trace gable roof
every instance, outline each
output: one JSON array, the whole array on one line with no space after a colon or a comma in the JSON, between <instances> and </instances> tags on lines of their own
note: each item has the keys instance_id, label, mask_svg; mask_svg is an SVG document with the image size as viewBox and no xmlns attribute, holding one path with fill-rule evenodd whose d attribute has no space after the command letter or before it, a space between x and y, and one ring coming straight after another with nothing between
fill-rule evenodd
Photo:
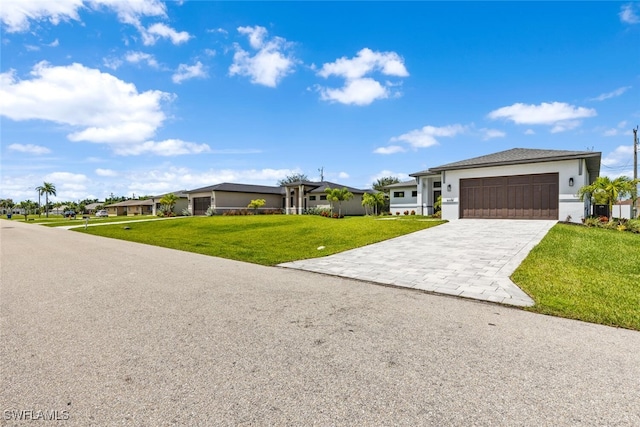
<instances>
[{"instance_id":1,"label":"gable roof","mask_svg":"<svg viewBox=\"0 0 640 427\"><path fill-rule=\"evenodd\" d=\"M257 185L232 183L222 183L214 185L200 188L185 192L188 194L200 192L218 191L235 192L255 193L262 194L277 194L284 195L284 189L281 187Z\"/></svg>"},{"instance_id":2,"label":"gable roof","mask_svg":"<svg viewBox=\"0 0 640 427\"><path fill-rule=\"evenodd\" d=\"M601 152L536 149L515 148L500 152L433 167L427 170L410 174L410 176L419 176L450 170L478 168L482 167L544 162L578 159L586 159L587 163L587 169L596 176L599 175L600 168Z\"/></svg>"},{"instance_id":3,"label":"gable roof","mask_svg":"<svg viewBox=\"0 0 640 427\"><path fill-rule=\"evenodd\" d=\"M382 188L388 188L407 187L413 187L417 186L417 181L416 179L412 179L412 180L391 184L386 185Z\"/></svg>"},{"instance_id":4,"label":"gable roof","mask_svg":"<svg viewBox=\"0 0 640 427\"><path fill-rule=\"evenodd\" d=\"M155 195L150 197L152 199L159 199L169 194L173 194L179 198L185 198L189 197L187 195L188 191L186 190L180 190L176 191L165 193L159 195Z\"/></svg>"}]
</instances>

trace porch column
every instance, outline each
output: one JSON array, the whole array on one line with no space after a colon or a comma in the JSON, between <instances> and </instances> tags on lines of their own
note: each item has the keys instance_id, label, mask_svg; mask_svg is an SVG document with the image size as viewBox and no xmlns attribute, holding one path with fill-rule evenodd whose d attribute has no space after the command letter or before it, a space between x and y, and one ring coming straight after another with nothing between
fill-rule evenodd
<instances>
[{"instance_id":1,"label":"porch column","mask_svg":"<svg viewBox=\"0 0 640 427\"><path fill-rule=\"evenodd\" d=\"M285 186L285 214L288 215L290 214L290 208L291 210L290 203L290 191L288 186Z\"/></svg>"},{"instance_id":2,"label":"porch column","mask_svg":"<svg viewBox=\"0 0 640 427\"><path fill-rule=\"evenodd\" d=\"M303 202L304 186L302 183L298 188L298 213L299 215L302 214L303 206Z\"/></svg>"},{"instance_id":3,"label":"porch column","mask_svg":"<svg viewBox=\"0 0 640 427\"><path fill-rule=\"evenodd\" d=\"M417 178L417 198L418 214L420 215L424 215L423 192L424 188L423 187L423 181L422 179L419 175Z\"/></svg>"}]
</instances>

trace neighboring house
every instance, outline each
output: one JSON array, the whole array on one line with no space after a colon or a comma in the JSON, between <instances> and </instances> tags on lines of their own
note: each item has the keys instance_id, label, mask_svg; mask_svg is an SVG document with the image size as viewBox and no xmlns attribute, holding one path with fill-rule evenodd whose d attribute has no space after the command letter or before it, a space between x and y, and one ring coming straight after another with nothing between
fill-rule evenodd
<instances>
[{"instance_id":1,"label":"neighboring house","mask_svg":"<svg viewBox=\"0 0 640 427\"><path fill-rule=\"evenodd\" d=\"M599 175L601 152L533 149L516 148L496 153L447 164L412 174L417 180L417 206L422 208L424 214L428 214L428 206L433 206L437 182L440 183L442 194L442 218L449 220L464 218L531 219L567 220L578 223L590 214L590 200L581 201L577 195L579 187L593 183Z\"/></svg>"},{"instance_id":2,"label":"neighboring house","mask_svg":"<svg viewBox=\"0 0 640 427\"><path fill-rule=\"evenodd\" d=\"M302 181L279 186L270 186L230 183L223 183L187 191L188 199L188 209L194 215L204 215L209 207L219 214L229 211L246 209L251 200L264 199L266 203L260 210L281 210L288 214L301 214L310 208L323 207L330 208L330 203L327 199L324 189L328 187L333 188L341 188L345 187L354 194L354 198L349 201L342 202L342 213L348 215L363 215L365 211L362 205L362 195L370 190L362 190L326 181L321 182Z\"/></svg>"},{"instance_id":3,"label":"neighboring house","mask_svg":"<svg viewBox=\"0 0 640 427\"><path fill-rule=\"evenodd\" d=\"M427 188L423 189L423 198L424 202L422 207L418 202L417 178L412 180L385 186L385 188L389 190L390 212L393 215L402 214L407 211L412 211L418 214L430 215L436 213L433 204L441 194L440 180L425 181L422 182L429 182L432 188ZM430 202L428 205L425 195L427 191L431 192ZM435 177L439 177L441 174L434 174Z\"/></svg>"},{"instance_id":4,"label":"neighboring house","mask_svg":"<svg viewBox=\"0 0 640 427\"><path fill-rule=\"evenodd\" d=\"M107 211L109 216L121 216L152 215L153 200L149 199L143 200L133 199L108 205L104 207Z\"/></svg>"},{"instance_id":5,"label":"neighboring house","mask_svg":"<svg viewBox=\"0 0 640 427\"><path fill-rule=\"evenodd\" d=\"M325 188L338 189L345 188L355 196L352 199L341 203L341 211L343 215L363 215L366 213L365 208L362 204L362 198L365 193L373 193L373 190L364 190L326 181L317 182L307 181L300 181L289 183L282 186L283 194L288 194L284 201L285 212L288 214L299 214L303 213L310 208L330 208L331 202L327 200L327 196L325 192ZM338 211L337 202L334 205L334 211Z\"/></svg>"},{"instance_id":6,"label":"neighboring house","mask_svg":"<svg viewBox=\"0 0 640 427\"><path fill-rule=\"evenodd\" d=\"M98 206L104 205L104 202L97 202L95 203L91 203L86 205L84 209L85 212L83 213L94 214L96 211Z\"/></svg>"},{"instance_id":7,"label":"neighboring house","mask_svg":"<svg viewBox=\"0 0 640 427\"><path fill-rule=\"evenodd\" d=\"M220 214L226 211L247 209L247 207L252 200L259 199L263 199L267 202L260 210L276 209L280 210L283 206L283 189L279 187L231 183L222 183L219 184L200 188L185 192L188 196L188 208L192 215L204 215L210 207Z\"/></svg>"},{"instance_id":8,"label":"neighboring house","mask_svg":"<svg viewBox=\"0 0 640 427\"><path fill-rule=\"evenodd\" d=\"M161 207L160 200L166 195L171 194L175 194L178 199L172 211L174 213L177 215L181 215L183 210L188 208L189 204L188 190L181 190L150 197L152 201L152 214L157 215Z\"/></svg>"}]
</instances>

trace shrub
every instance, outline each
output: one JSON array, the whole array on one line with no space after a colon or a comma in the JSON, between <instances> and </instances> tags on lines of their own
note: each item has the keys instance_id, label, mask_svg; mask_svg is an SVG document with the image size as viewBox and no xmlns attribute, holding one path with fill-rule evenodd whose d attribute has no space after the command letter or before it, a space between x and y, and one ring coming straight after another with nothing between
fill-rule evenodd
<instances>
[{"instance_id":1,"label":"shrub","mask_svg":"<svg viewBox=\"0 0 640 427\"><path fill-rule=\"evenodd\" d=\"M399 216L400 214L399 210L398 212L397 210L395 214Z\"/></svg>"},{"instance_id":2,"label":"shrub","mask_svg":"<svg viewBox=\"0 0 640 427\"><path fill-rule=\"evenodd\" d=\"M599 227L601 224L600 220L597 218L593 217L589 217L585 219L584 224L585 226L590 227Z\"/></svg>"},{"instance_id":3,"label":"shrub","mask_svg":"<svg viewBox=\"0 0 640 427\"><path fill-rule=\"evenodd\" d=\"M330 209L326 208L314 207L315 208L310 208L305 211L305 214L310 215L315 215L326 216L330 213Z\"/></svg>"},{"instance_id":4,"label":"shrub","mask_svg":"<svg viewBox=\"0 0 640 427\"><path fill-rule=\"evenodd\" d=\"M217 214L216 210L214 209L210 206L205 213L206 216L213 216Z\"/></svg>"},{"instance_id":5,"label":"shrub","mask_svg":"<svg viewBox=\"0 0 640 427\"><path fill-rule=\"evenodd\" d=\"M640 233L640 219L632 219L626 222L626 230L634 233Z\"/></svg>"},{"instance_id":6,"label":"shrub","mask_svg":"<svg viewBox=\"0 0 640 427\"><path fill-rule=\"evenodd\" d=\"M181 213L184 216L191 216L191 213L188 208L184 208Z\"/></svg>"},{"instance_id":7,"label":"shrub","mask_svg":"<svg viewBox=\"0 0 640 427\"><path fill-rule=\"evenodd\" d=\"M416 215L416 214L415 210L413 210L409 213L412 215Z\"/></svg>"},{"instance_id":8,"label":"shrub","mask_svg":"<svg viewBox=\"0 0 640 427\"><path fill-rule=\"evenodd\" d=\"M407 210L405 210L404 213L405 216L408 216L409 215L409 211Z\"/></svg>"}]
</instances>

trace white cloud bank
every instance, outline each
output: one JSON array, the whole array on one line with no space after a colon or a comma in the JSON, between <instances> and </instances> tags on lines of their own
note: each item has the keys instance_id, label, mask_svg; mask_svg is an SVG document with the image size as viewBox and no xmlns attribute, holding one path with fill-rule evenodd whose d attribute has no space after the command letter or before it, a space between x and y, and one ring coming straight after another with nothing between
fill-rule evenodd
<instances>
[{"instance_id":1,"label":"white cloud bank","mask_svg":"<svg viewBox=\"0 0 640 427\"><path fill-rule=\"evenodd\" d=\"M190 39L191 35L184 31L179 32L163 23L155 23L145 29L140 19L147 17L167 18L167 10L165 4L159 0L63 0L41 1L19 0L2 0L0 11L0 20L8 33L24 32L29 31L31 21L39 22L48 21L55 26L62 22L81 21L79 12L85 9L96 11L106 10L115 13L121 23L132 25L140 32L144 45L153 45L160 39L167 39L176 45L184 43Z\"/></svg>"},{"instance_id":2,"label":"white cloud bank","mask_svg":"<svg viewBox=\"0 0 640 427\"><path fill-rule=\"evenodd\" d=\"M582 123L579 119L597 116L596 110L583 107L577 107L566 103L556 102L551 103L542 103L539 105L534 105L519 103L497 109L488 114L489 119L504 119L509 120L518 125L545 125L552 126L551 131L553 133L561 132L576 128Z\"/></svg>"},{"instance_id":3,"label":"white cloud bank","mask_svg":"<svg viewBox=\"0 0 640 427\"><path fill-rule=\"evenodd\" d=\"M19 80L14 70L0 74L0 114L16 121L39 119L67 125L77 129L68 135L69 140L117 144L144 141L152 137L166 118L161 108L163 102L173 98L169 93L153 90L139 93L134 85L120 80L112 75L75 63L68 66L52 66L46 62L37 63L31 72L31 79Z\"/></svg>"},{"instance_id":4,"label":"white cloud bank","mask_svg":"<svg viewBox=\"0 0 640 427\"><path fill-rule=\"evenodd\" d=\"M331 63L325 63L317 74L325 79L334 76L345 79L344 85L340 88L317 87L323 101L336 102L348 105L355 105L362 106L371 104L375 100L388 98L392 93L391 87L396 85L390 82L381 83L366 75L377 72L386 76L399 77L407 77L409 74L404 64L404 60L395 52L382 52L374 51L368 48L364 48L358 52L356 56L352 58L342 57ZM394 95L400 95L397 91Z\"/></svg>"},{"instance_id":5,"label":"white cloud bank","mask_svg":"<svg viewBox=\"0 0 640 427\"><path fill-rule=\"evenodd\" d=\"M114 146L114 150L116 154L125 156L136 155L149 154L161 156L173 156L189 154L198 154L211 152L210 147L206 144L198 144L184 141L177 139L169 139L162 141L147 141L140 143Z\"/></svg>"},{"instance_id":6,"label":"white cloud bank","mask_svg":"<svg viewBox=\"0 0 640 427\"><path fill-rule=\"evenodd\" d=\"M251 48L257 52L253 55L241 48L239 44L235 44L235 52L232 64L229 68L229 76L237 75L249 77L251 82L269 87L276 87L285 76L293 72L297 62L290 50L292 45L283 38L277 37L267 40L268 31L263 27L257 26L253 27L238 27L237 32L248 37Z\"/></svg>"},{"instance_id":7,"label":"white cloud bank","mask_svg":"<svg viewBox=\"0 0 640 427\"><path fill-rule=\"evenodd\" d=\"M42 146L31 144L19 144L11 144L7 147L8 150L37 155L41 155L50 153L51 151L49 148Z\"/></svg>"}]
</instances>

